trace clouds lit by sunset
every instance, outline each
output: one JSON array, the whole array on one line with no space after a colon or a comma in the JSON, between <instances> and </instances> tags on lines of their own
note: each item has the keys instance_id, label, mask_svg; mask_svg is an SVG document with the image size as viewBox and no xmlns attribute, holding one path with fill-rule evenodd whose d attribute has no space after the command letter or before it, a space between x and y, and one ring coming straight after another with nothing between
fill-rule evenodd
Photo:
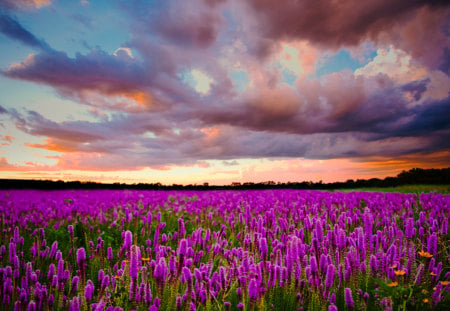
<instances>
[{"instance_id":1,"label":"clouds lit by sunset","mask_svg":"<svg viewBox=\"0 0 450 311\"><path fill-rule=\"evenodd\" d=\"M106 182L140 182L228 184L232 182L289 181L344 181L348 179L392 176L414 167L437 168L450 166L450 35L450 7L446 1L376 0L317 1L313 0L218 0L114 1L0 0L0 178L87 180Z\"/></svg>"}]
</instances>

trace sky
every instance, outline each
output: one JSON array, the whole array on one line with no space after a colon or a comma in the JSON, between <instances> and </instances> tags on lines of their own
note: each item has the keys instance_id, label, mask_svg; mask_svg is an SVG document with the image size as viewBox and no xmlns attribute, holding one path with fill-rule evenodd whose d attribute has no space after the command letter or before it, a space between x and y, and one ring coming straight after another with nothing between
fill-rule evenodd
<instances>
[{"instance_id":1,"label":"sky","mask_svg":"<svg viewBox=\"0 0 450 311\"><path fill-rule=\"evenodd\" d=\"M412 168L441 168L450 166L450 7L447 1L391 0L283 0L88 0L0 0L0 178L46 179L133 183L138 182L173 184L229 184L233 182L344 181L351 179L393 176Z\"/></svg>"}]
</instances>

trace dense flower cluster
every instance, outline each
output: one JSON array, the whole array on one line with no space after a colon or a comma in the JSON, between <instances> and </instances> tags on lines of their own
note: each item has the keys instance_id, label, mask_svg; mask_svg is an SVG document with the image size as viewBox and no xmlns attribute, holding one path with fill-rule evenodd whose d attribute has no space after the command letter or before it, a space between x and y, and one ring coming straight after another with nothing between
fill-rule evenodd
<instances>
[{"instance_id":1,"label":"dense flower cluster","mask_svg":"<svg viewBox=\"0 0 450 311\"><path fill-rule=\"evenodd\" d=\"M17 191L0 191L1 230L0 265L0 297L4 308L11 310L243 310L381 310L388 310L402 305L406 308L440 308L447 305L450 287L448 232L450 196L433 193L420 195L392 193L296 191L292 190L252 191L159 192L155 191Z\"/></svg>"}]
</instances>

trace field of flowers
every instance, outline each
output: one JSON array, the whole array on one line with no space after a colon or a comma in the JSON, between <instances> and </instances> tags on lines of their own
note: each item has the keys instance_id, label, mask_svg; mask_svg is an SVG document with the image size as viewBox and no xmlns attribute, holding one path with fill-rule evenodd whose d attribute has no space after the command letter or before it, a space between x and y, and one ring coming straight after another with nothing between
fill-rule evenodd
<instances>
[{"instance_id":1,"label":"field of flowers","mask_svg":"<svg viewBox=\"0 0 450 311\"><path fill-rule=\"evenodd\" d=\"M450 305L450 280L448 223L450 214L450 196L434 193L417 195L411 194L364 192L331 192L287 190L257 191L46 191L0 190L1 231L0 264L0 289L1 309L10 310L448 310Z\"/></svg>"}]
</instances>

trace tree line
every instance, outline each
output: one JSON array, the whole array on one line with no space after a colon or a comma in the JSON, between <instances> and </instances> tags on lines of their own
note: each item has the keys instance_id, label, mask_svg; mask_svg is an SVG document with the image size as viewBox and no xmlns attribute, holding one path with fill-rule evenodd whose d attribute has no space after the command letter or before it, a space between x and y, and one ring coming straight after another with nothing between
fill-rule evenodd
<instances>
[{"instance_id":1,"label":"tree line","mask_svg":"<svg viewBox=\"0 0 450 311\"><path fill-rule=\"evenodd\" d=\"M387 177L383 179L378 178L350 180L343 182L322 183L322 181L316 182L308 181L279 183L281 182L267 181L258 183L248 182L242 183L238 182L234 182L229 185L216 186L206 183L198 185L196 184L182 185L178 184L166 185L159 183L136 183L132 184L120 183L107 183L72 181L66 181L11 179L0 179L0 189L43 189L47 190L68 189L112 189L161 190L222 190L275 189L314 189L321 190L344 189L350 189L380 187L393 187L407 185L416 185L420 184L437 185L443 185L450 184L450 168L436 169L428 169L414 168L410 170L402 172L395 177Z\"/></svg>"}]
</instances>

